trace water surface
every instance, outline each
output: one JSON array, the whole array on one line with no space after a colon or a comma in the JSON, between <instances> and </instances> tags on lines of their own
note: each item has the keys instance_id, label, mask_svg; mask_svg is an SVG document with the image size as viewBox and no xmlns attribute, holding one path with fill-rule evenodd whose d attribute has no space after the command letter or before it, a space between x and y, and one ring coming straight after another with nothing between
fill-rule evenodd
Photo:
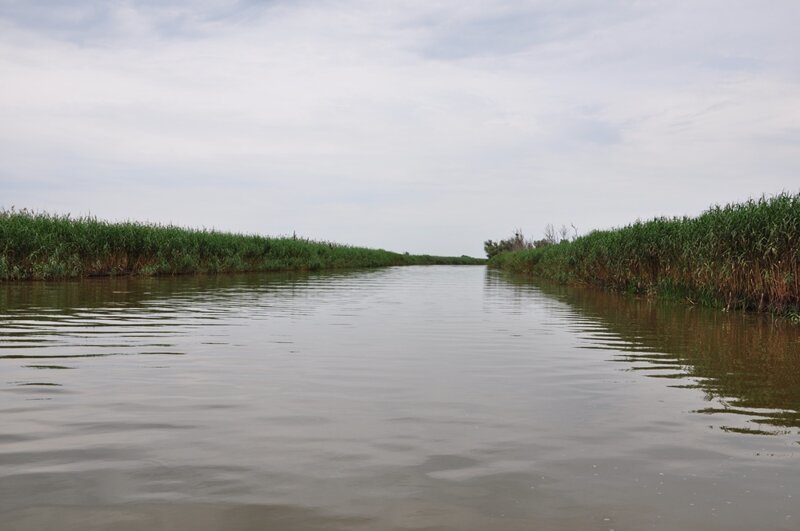
<instances>
[{"instance_id":1,"label":"water surface","mask_svg":"<svg viewBox=\"0 0 800 531\"><path fill-rule=\"evenodd\" d=\"M133 279L94 279L64 283L0 284L0 515L4 529L512 529L721 529L800 529L800 361L800 329L768 318L727 314L679 304L636 300L595 291L538 285L478 267L428 266L341 273Z\"/></svg>"}]
</instances>

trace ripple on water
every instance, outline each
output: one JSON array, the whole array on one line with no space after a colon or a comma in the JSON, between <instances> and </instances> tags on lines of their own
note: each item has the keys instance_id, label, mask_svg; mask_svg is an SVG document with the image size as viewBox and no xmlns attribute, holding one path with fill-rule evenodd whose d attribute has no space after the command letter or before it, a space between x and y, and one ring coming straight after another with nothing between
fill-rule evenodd
<instances>
[{"instance_id":1,"label":"ripple on water","mask_svg":"<svg viewBox=\"0 0 800 531\"><path fill-rule=\"evenodd\" d=\"M140 528L421 529L783 529L794 507L790 494L799 492L800 366L798 329L756 318L556 286L538 285L477 267L412 267L355 272L143 279L95 279L76 283L0 284L0 358L3 428L0 438L0 510L13 529L76 528Z\"/></svg>"}]
</instances>

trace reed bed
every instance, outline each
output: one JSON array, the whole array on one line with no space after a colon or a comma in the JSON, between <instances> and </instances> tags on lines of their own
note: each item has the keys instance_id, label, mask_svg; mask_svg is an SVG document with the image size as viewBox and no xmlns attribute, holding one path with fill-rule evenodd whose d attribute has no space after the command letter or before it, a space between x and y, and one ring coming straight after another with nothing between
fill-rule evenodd
<instances>
[{"instance_id":1,"label":"reed bed","mask_svg":"<svg viewBox=\"0 0 800 531\"><path fill-rule=\"evenodd\" d=\"M526 273L566 283L585 283L629 292L678 296L691 301L733 309L781 312L797 312L800 308L800 195L784 193L777 196L711 208L696 218L659 218L644 222L637 222L619 229L593 232L572 241L526 250L503 253L489 260L490 266Z\"/></svg>"},{"instance_id":2,"label":"reed bed","mask_svg":"<svg viewBox=\"0 0 800 531\"><path fill-rule=\"evenodd\" d=\"M406 254L288 237L275 238L134 222L112 223L89 217L75 219L71 217L13 210L0 211L0 280L61 279L88 276L121 275L164 275L258 271L305 270L375 267L399 265L460 264L479 264L485 261L468 257L448 257Z\"/></svg>"}]
</instances>

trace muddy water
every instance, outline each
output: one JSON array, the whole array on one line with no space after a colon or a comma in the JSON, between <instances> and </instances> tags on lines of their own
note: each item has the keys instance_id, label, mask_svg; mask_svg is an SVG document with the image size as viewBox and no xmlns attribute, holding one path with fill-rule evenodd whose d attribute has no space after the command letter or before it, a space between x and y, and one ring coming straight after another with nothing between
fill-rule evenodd
<instances>
[{"instance_id":1,"label":"muddy water","mask_svg":"<svg viewBox=\"0 0 800 531\"><path fill-rule=\"evenodd\" d=\"M761 318L530 283L478 267L401 267L350 273L98 280L0 285L0 529L398 529L479 530L799 529L800 517L800 327Z\"/></svg>"}]
</instances>

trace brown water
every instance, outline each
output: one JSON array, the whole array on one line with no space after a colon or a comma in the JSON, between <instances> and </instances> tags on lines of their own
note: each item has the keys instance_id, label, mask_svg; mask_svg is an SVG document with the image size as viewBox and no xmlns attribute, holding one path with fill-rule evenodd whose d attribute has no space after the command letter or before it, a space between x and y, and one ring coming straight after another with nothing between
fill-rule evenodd
<instances>
[{"instance_id":1,"label":"brown water","mask_svg":"<svg viewBox=\"0 0 800 531\"><path fill-rule=\"evenodd\" d=\"M190 529L639 530L763 530L800 528L800 328L761 317L732 315L677 304L648 302L592 291L539 286L478 267L413 267L320 275L261 275L10 284L0 286L0 529Z\"/></svg>"}]
</instances>

